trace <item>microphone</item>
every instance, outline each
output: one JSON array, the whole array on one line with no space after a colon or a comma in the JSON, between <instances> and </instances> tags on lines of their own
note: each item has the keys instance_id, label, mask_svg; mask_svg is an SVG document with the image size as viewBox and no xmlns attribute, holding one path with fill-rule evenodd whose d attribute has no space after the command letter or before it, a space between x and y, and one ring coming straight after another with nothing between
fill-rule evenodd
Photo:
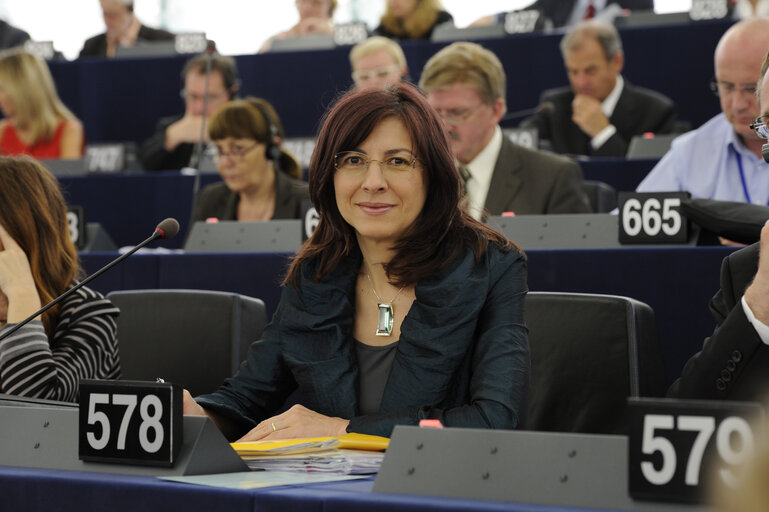
<instances>
[{"instance_id":1,"label":"microphone","mask_svg":"<svg viewBox=\"0 0 769 512\"><path fill-rule=\"evenodd\" d=\"M536 114L542 112L552 110L555 108L552 102L547 101L542 103L536 107L523 109L507 113L501 119L502 121L520 118Z\"/></svg>"},{"instance_id":2,"label":"microphone","mask_svg":"<svg viewBox=\"0 0 769 512\"><path fill-rule=\"evenodd\" d=\"M172 218L167 218L158 224L150 237L141 242L129 251L106 265L71 288L67 290L62 294L31 315L15 325L0 336L1 341L15 332L38 316L42 314L97 277L151 242L157 239L167 239L171 238L177 234L180 228L178 221Z\"/></svg>"},{"instance_id":3,"label":"microphone","mask_svg":"<svg viewBox=\"0 0 769 512\"><path fill-rule=\"evenodd\" d=\"M769 143L762 145L762 154L765 161L765 162L769 163Z\"/></svg>"}]
</instances>

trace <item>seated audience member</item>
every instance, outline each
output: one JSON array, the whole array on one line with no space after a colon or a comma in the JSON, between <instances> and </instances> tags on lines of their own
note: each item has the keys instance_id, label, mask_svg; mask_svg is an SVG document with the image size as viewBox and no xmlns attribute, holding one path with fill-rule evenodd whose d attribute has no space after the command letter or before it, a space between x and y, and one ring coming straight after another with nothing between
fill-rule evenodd
<instances>
[{"instance_id":1,"label":"seated audience member","mask_svg":"<svg viewBox=\"0 0 769 512\"><path fill-rule=\"evenodd\" d=\"M624 157L631 137L648 132L660 134L674 132L676 119L676 107L670 99L656 92L632 85L620 75L624 62L621 42L618 32L612 25L598 22L583 22L570 30L561 41L561 50L571 87L545 91L541 98L542 108L532 117L522 122L523 126L533 126L539 130L539 138L550 141L554 152L581 155Z\"/></svg>"},{"instance_id":2,"label":"seated audience member","mask_svg":"<svg viewBox=\"0 0 769 512\"><path fill-rule=\"evenodd\" d=\"M12 25L4 20L0 20L0 48L5 49L23 45L26 41L30 40L30 36L27 32Z\"/></svg>"},{"instance_id":3,"label":"seated audience member","mask_svg":"<svg viewBox=\"0 0 769 512\"><path fill-rule=\"evenodd\" d=\"M769 0L733 0L734 8L734 13L736 17L743 18L748 18L754 16L769 16Z\"/></svg>"},{"instance_id":4,"label":"seated audience member","mask_svg":"<svg viewBox=\"0 0 769 512\"><path fill-rule=\"evenodd\" d=\"M549 19L554 28L575 25L587 19L594 19L612 23L616 17L632 11L653 10L653 0L622 0L618 1L606 0L538 0L522 10L538 10L543 18ZM504 17L507 13L503 12L496 15L487 16L475 21L472 25L490 25L504 22Z\"/></svg>"},{"instance_id":5,"label":"seated audience member","mask_svg":"<svg viewBox=\"0 0 769 512\"><path fill-rule=\"evenodd\" d=\"M240 372L212 394L197 397L197 403L185 392L184 414L208 414L229 437L250 440L335 435L353 432L389 436L396 425L415 425L424 418L438 419L447 427L516 429L527 397L530 366L528 343L523 314L527 272L524 254L513 243L470 217L460 206L460 178L439 118L416 87L403 82L385 89L350 90L330 110L321 129L309 168L310 194L321 220L290 266L277 310L261 341L254 343ZM285 413L274 415L294 389L304 398Z\"/></svg>"},{"instance_id":6,"label":"seated audience member","mask_svg":"<svg viewBox=\"0 0 769 512\"><path fill-rule=\"evenodd\" d=\"M174 34L164 30L151 28L142 24L134 14L134 0L100 0L103 16L107 31L86 40L78 58L89 57L114 57L117 46L133 46L140 42L174 40Z\"/></svg>"},{"instance_id":7,"label":"seated audience member","mask_svg":"<svg viewBox=\"0 0 769 512\"><path fill-rule=\"evenodd\" d=\"M420 87L426 92L428 100L442 118L455 157L459 162L465 181L466 197L471 214L477 219L506 212L522 214L577 213L590 211L589 201L582 189L582 173L580 167L568 158L519 146L504 136L498 124L506 109L506 77L499 59L491 52L474 43L459 42L442 49L427 62L421 76Z\"/></svg>"},{"instance_id":8,"label":"seated audience member","mask_svg":"<svg viewBox=\"0 0 769 512\"><path fill-rule=\"evenodd\" d=\"M239 88L238 72L234 58L215 54L211 56L204 54L191 58L185 65L182 71L183 88L181 92L185 105L184 116L175 116L159 119L154 135L144 142L139 150L139 158L144 169L149 171L164 170L177 170L190 165L196 143L204 139L204 143L208 143L206 121L217 109L235 96ZM206 77L207 61L211 57L211 71L209 79L206 100Z\"/></svg>"},{"instance_id":9,"label":"seated audience member","mask_svg":"<svg viewBox=\"0 0 769 512\"><path fill-rule=\"evenodd\" d=\"M287 39L312 35L333 34L333 15L337 5L337 0L296 0L296 6L299 16L299 21L292 27L269 38L262 46L259 51L260 53L267 52L271 49L273 41L277 39Z\"/></svg>"},{"instance_id":10,"label":"seated audience member","mask_svg":"<svg viewBox=\"0 0 769 512\"><path fill-rule=\"evenodd\" d=\"M710 308L718 324L712 336L704 342L703 349L687 362L680 377L671 387L668 393L671 397L710 399L741 400L751 401L764 399L769 391L769 221L762 228L760 241L733 253L724 259L721 269L720 289L711 301ZM769 65L769 52L761 65L758 84L760 117L755 127L765 138L769 136L769 130L766 123L769 119L769 80L767 72Z\"/></svg>"},{"instance_id":11,"label":"seated audience member","mask_svg":"<svg viewBox=\"0 0 769 512\"><path fill-rule=\"evenodd\" d=\"M381 19L380 24L374 31L374 35L403 40L414 39L430 39L433 31L436 26L446 23L453 23L453 16L443 9L440 0L387 0L386 10Z\"/></svg>"},{"instance_id":12,"label":"seated audience member","mask_svg":"<svg viewBox=\"0 0 769 512\"><path fill-rule=\"evenodd\" d=\"M84 136L82 124L60 100L47 65L42 59L19 48L3 51L0 55L0 109L5 117L0 123L0 154L13 156L24 154L43 159L75 159L83 156L84 148Z\"/></svg>"},{"instance_id":13,"label":"seated audience member","mask_svg":"<svg viewBox=\"0 0 769 512\"><path fill-rule=\"evenodd\" d=\"M763 204L769 203L769 166L762 157L763 141L749 126L759 114L758 102L755 95L757 78L763 58L769 48L769 18L753 18L738 22L727 30L721 38L715 50L715 80L712 86L719 99L722 112L696 130L677 137L669 150L636 189L641 192L664 191L689 191L693 197Z\"/></svg>"},{"instance_id":14,"label":"seated audience member","mask_svg":"<svg viewBox=\"0 0 769 512\"><path fill-rule=\"evenodd\" d=\"M70 238L65 202L56 179L41 165L28 157L18 158L0 157L0 336L74 285L81 272L75 247ZM79 379L114 379L120 376L115 319L120 311L96 291L83 287L60 303L0 341L0 388L3 393L74 402L77 398Z\"/></svg>"},{"instance_id":15,"label":"seated audience member","mask_svg":"<svg viewBox=\"0 0 769 512\"><path fill-rule=\"evenodd\" d=\"M406 78L409 73L405 56L397 42L381 36L373 36L353 47L349 55L352 70L352 77L357 88L376 87L383 87L394 84Z\"/></svg>"},{"instance_id":16,"label":"seated audience member","mask_svg":"<svg viewBox=\"0 0 769 512\"><path fill-rule=\"evenodd\" d=\"M212 217L222 220L263 221L273 219L301 218L302 214L302 203L309 200L307 184L299 180L302 170L294 157L280 147L283 131L281 123L271 104L259 98L247 98L227 103L212 116L208 128L208 135L216 147L216 167L224 181L209 185L202 190L195 209L194 220L205 220Z\"/></svg>"}]
</instances>

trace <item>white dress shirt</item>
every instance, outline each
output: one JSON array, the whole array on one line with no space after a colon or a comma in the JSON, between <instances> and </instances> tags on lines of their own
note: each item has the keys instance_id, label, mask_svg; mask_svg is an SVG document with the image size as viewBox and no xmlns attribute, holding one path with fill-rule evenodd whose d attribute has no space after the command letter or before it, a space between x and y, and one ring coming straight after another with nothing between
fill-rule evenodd
<instances>
[{"instance_id":1,"label":"white dress shirt","mask_svg":"<svg viewBox=\"0 0 769 512\"><path fill-rule=\"evenodd\" d=\"M615 109L621 94L624 87L624 80L622 76L618 74L615 85L609 95L602 101L601 108L607 118L611 118ZM599 148L610 138L616 133L616 127L610 124L593 137L590 142L591 146L594 150Z\"/></svg>"},{"instance_id":2,"label":"white dress shirt","mask_svg":"<svg viewBox=\"0 0 769 512\"><path fill-rule=\"evenodd\" d=\"M503 134L499 126L495 126L492 138L483 150L471 161L465 166L469 171L471 176L466 185L466 196L468 199L468 209L471 215L477 220L481 220L495 165L501 150Z\"/></svg>"}]
</instances>

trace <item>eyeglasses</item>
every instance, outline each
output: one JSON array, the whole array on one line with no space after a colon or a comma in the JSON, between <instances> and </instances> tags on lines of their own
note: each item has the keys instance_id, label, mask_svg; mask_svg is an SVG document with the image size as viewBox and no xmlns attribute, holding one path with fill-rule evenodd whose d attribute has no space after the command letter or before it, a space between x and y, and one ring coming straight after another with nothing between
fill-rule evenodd
<instances>
[{"instance_id":1,"label":"eyeglasses","mask_svg":"<svg viewBox=\"0 0 769 512\"><path fill-rule=\"evenodd\" d=\"M355 83L362 83L370 81L374 78L385 79L393 73L399 71L400 67L394 64L387 66L381 67L370 70L360 70L352 72L352 77Z\"/></svg>"},{"instance_id":2,"label":"eyeglasses","mask_svg":"<svg viewBox=\"0 0 769 512\"><path fill-rule=\"evenodd\" d=\"M760 138L765 139L769 139L769 128L766 123L766 119L768 116L761 116L755 119L755 120L750 126Z\"/></svg>"},{"instance_id":3,"label":"eyeglasses","mask_svg":"<svg viewBox=\"0 0 769 512\"><path fill-rule=\"evenodd\" d=\"M717 96L729 96L733 94L738 90L742 93L746 93L750 95L755 95L756 91L756 84L746 84L738 85L730 82L720 81L713 79L710 83L710 90Z\"/></svg>"},{"instance_id":4,"label":"eyeglasses","mask_svg":"<svg viewBox=\"0 0 769 512\"><path fill-rule=\"evenodd\" d=\"M445 121L454 126L462 124L479 110L485 104L482 103L473 108L465 109L456 109L440 110L436 109L437 112Z\"/></svg>"},{"instance_id":5,"label":"eyeglasses","mask_svg":"<svg viewBox=\"0 0 769 512\"><path fill-rule=\"evenodd\" d=\"M218 145L215 150L214 159L218 161L226 157L228 157L234 161L240 160L248 153L260 145L257 143L249 147L245 148L241 146L235 145L231 147L229 152L223 151Z\"/></svg>"},{"instance_id":6,"label":"eyeglasses","mask_svg":"<svg viewBox=\"0 0 769 512\"><path fill-rule=\"evenodd\" d=\"M417 159L409 154L398 154L390 156L383 160L373 160L363 153L352 151L336 153L334 162L336 170L352 173L367 171L372 162L378 162L383 171L388 171L394 174L414 169L416 164Z\"/></svg>"}]
</instances>

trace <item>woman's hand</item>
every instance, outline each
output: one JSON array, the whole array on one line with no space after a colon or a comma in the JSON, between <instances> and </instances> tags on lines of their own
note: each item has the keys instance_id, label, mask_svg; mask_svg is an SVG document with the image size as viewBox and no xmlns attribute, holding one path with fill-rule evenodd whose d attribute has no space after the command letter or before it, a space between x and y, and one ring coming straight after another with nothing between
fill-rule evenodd
<instances>
[{"instance_id":1,"label":"woman's hand","mask_svg":"<svg viewBox=\"0 0 769 512\"><path fill-rule=\"evenodd\" d=\"M183 415L194 415L203 416L207 415L206 411L196 402L188 390L183 389Z\"/></svg>"},{"instance_id":2,"label":"woman's hand","mask_svg":"<svg viewBox=\"0 0 769 512\"><path fill-rule=\"evenodd\" d=\"M323 415L297 404L293 406L287 411L279 415L264 420L237 442L265 440L274 440L295 438L336 436L345 434L350 420L334 417L330 417Z\"/></svg>"},{"instance_id":3,"label":"woman's hand","mask_svg":"<svg viewBox=\"0 0 769 512\"><path fill-rule=\"evenodd\" d=\"M7 323L17 323L37 311L41 306L41 301L31 271L29 262L26 254L18 244L8 233L2 225L0 225L0 294L4 295L5 299L0 301L0 321L7 318ZM6 312L2 306L7 305L7 316L2 314Z\"/></svg>"}]
</instances>

